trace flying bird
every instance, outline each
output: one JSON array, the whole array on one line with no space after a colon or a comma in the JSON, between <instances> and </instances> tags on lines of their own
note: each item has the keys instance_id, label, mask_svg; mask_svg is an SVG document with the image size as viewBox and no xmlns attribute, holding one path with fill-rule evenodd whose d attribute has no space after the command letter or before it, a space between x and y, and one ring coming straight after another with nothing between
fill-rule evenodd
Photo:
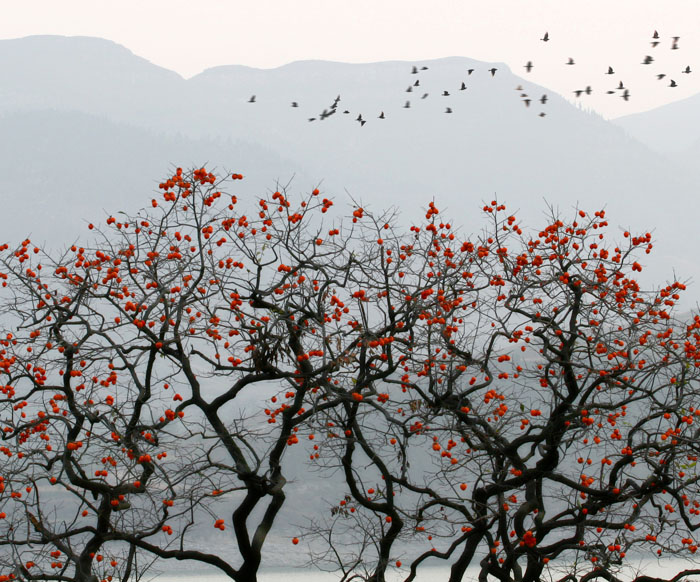
<instances>
[{"instance_id":1,"label":"flying bird","mask_svg":"<svg viewBox=\"0 0 700 582\"><path fill-rule=\"evenodd\" d=\"M655 30L652 37L654 39L658 39L659 37L658 31Z\"/></svg>"},{"instance_id":2,"label":"flying bird","mask_svg":"<svg viewBox=\"0 0 700 582\"><path fill-rule=\"evenodd\" d=\"M625 89L623 94L620 96L626 101L630 100L629 99L629 90L627 89Z\"/></svg>"},{"instance_id":3,"label":"flying bird","mask_svg":"<svg viewBox=\"0 0 700 582\"><path fill-rule=\"evenodd\" d=\"M413 85L414 87L418 87L420 85L420 81L418 78Z\"/></svg>"},{"instance_id":4,"label":"flying bird","mask_svg":"<svg viewBox=\"0 0 700 582\"><path fill-rule=\"evenodd\" d=\"M453 112L451 108L449 107L447 107L445 113L451 113Z\"/></svg>"},{"instance_id":5,"label":"flying bird","mask_svg":"<svg viewBox=\"0 0 700 582\"><path fill-rule=\"evenodd\" d=\"M618 90L621 90L625 88L622 81L619 81Z\"/></svg>"},{"instance_id":6,"label":"flying bird","mask_svg":"<svg viewBox=\"0 0 700 582\"><path fill-rule=\"evenodd\" d=\"M654 48L660 44L660 42L658 41L653 41L649 44L651 44L652 48Z\"/></svg>"},{"instance_id":7,"label":"flying bird","mask_svg":"<svg viewBox=\"0 0 700 582\"><path fill-rule=\"evenodd\" d=\"M256 101L256 95L253 95L249 98L248 103L255 103Z\"/></svg>"},{"instance_id":8,"label":"flying bird","mask_svg":"<svg viewBox=\"0 0 700 582\"><path fill-rule=\"evenodd\" d=\"M610 75L614 74L614 71L612 67L610 66L609 65L608 70L606 74Z\"/></svg>"},{"instance_id":9,"label":"flying bird","mask_svg":"<svg viewBox=\"0 0 700 582\"><path fill-rule=\"evenodd\" d=\"M546 113L544 112L540 112L539 115L539 117L545 117L546 115Z\"/></svg>"},{"instance_id":10,"label":"flying bird","mask_svg":"<svg viewBox=\"0 0 700 582\"><path fill-rule=\"evenodd\" d=\"M577 98L581 97L581 96L584 92L584 90L575 90L573 92Z\"/></svg>"},{"instance_id":11,"label":"flying bird","mask_svg":"<svg viewBox=\"0 0 700 582\"><path fill-rule=\"evenodd\" d=\"M496 68L492 68L488 70L491 72L492 77L496 75L495 74L497 70Z\"/></svg>"},{"instance_id":12,"label":"flying bird","mask_svg":"<svg viewBox=\"0 0 700 582\"><path fill-rule=\"evenodd\" d=\"M654 59L653 58L652 56L647 55L646 57L645 55L644 61L640 64L647 65L648 65L652 63Z\"/></svg>"},{"instance_id":13,"label":"flying bird","mask_svg":"<svg viewBox=\"0 0 700 582\"><path fill-rule=\"evenodd\" d=\"M415 66L413 66L412 69L411 74L418 74L418 68Z\"/></svg>"},{"instance_id":14,"label":"flying bird","mask_svg":"<svg viewBox=\"0 0 700 582\"><path fill-rule=\"evenodd\" d=\"M413 90L413 86L411 85L410 84L406 90L406 92L412 92Z\"/></svg>"},{"instance_id":15,"label":"flying bird","mask_svg":"<svg viewBox=\"0 0 700 582\"><path fill-rule=\"evenodd\" d=\"M531 61L528 61L524 67L528 73L532 71L533 65Z\"/></svg>"},{"instance_id":16,"label":"flying bird","mask_svg":"<svg viewBox=\"0 0 700 582\"><path fill-rule=\"evenodd\" d=\"M406 108L410 108L410 101L406 101L405 105L402 107Z\"/></svg>"},{"instance_id":17,"label":"flying bird","mask_svg":"<svg viewBox=\"0 0 700 582\"><path fill-rule=\"evenodd\" d=\"M343 114L348 114L350 113L349 110L345 110L344 109Z\"/></svg>"},{"instance_id":18,"label":"flying bird","mask_svg":"<svg viewBox=\"0 0 700 582\"><path fill-rule=\"evenodd\" d=\"M450 93L446 90L444 90L442 94L442 96L450 96Z\"/></svg>"},{"instance_id":19,"label":"flying bird","mask_svg":"<svg viewBox=\"0 0 700 582\"><path fill-rule=\"evenodd\" d=\"M468 72L467 70L468 75L471 75L474 71L476 69L471 68L473 69L468 69Z\"/></svg>"},{"instance_id":20,"label":"flying bird","mask_svg":"<svg viewBox=\"0 0 700 582\"><path fill-rule=\"evenodd\" d=\"M523 87L520 85L519 85L514 89L517 91L523 91Z\"/></svg>"},{"instance_id":21,"label":"flying bird","mask_svg":"<svg viewBox=\"0 0 700 582\"><path fill-rule=\"evenodd\" d=\"M291 105L291 107L296 108L298 107L298 103L296 102L292 102Z\"/></svg>"},{"instance_id":22,"label":"flying bird","mask_svg":"<svg viewBox=\"0 0 700 582\"><path fill-rule=\"evenodd\" d=\"M573 58L569 57L569 58L566 64L569 65L574 65L575 63Z\"/></svg>"},{"instance_id":23,"label":"flying bird","mask_svg":"<svg viewBox=\"0 0 700 582\"><path fill-rule=\"evenodd\" d=\"M587 86L585 90L586 95L591 95L592 91L592 90L591 86Z\"/></svg>"},{"instance_id":24,"label":"flying bird","mask_svg":"<svg viewBox=\"0 0 700 582\"><path fill-rule=\"evenodd\" d=\"M680 38L680 37L675 36L677 37L672 37L673 41L671 49L673 50L677 50L678 48L678 42Z\"/></svg>"},{"instance_id":25,"label":"flying bird","mask_svg":"<svg viewBox=\"0 0 700 582\"><path fill-rule=\"evenodd\" d=\"M524 101L526 107L529 107L531 102L531 99L528 98L523 100L523 103Z\"/></svg>"},{"instance_id":26,"label":"flying bird","mask_svg":"<svg viewBox=\"0 0 700 582\"><path fill-rule=\"evenodd\" d=\"M690 66L688 66L681 72L687 74L691 73L691 71Z\"/></svg>"},{"instance_id":27,"label":"flying bird","mask_svg":"<svg viewBox=\"0 0 700 582\"><path fill-rule=\"evenodd\" d=\"M421 70L428 70L428 67L427 66L423 66L422 65Z\"/></svg>"},{"instance_id":28,"label":"flying bird","mask_svg":"<svg viewBox=\"0 0 700 582\"><path fill-rule=\"evenodd\" d=\"M677 83L673 80L671 78L671 81L669 85L669 87L677 87Z\"/></svg>"},{"instance_id":29,"label":"flying bird","mask_svg":"<svg viewBox=\"0 0 700 582\"><path fill-rule=\"evenodd\" d=\"M428 93L424 93L421 98L422 99L424 99L428 97L429 95Z\"/></svg>"},{"instance_id":30,"label":"flying bird","mask_svg":"<svg viewBox=\"0 0 700 582\"><path fill-rule=\"evenodd\" d=\"M309 117L308 121L311 122L315 121L316 118L314 117L310 118Z\"/></svg>"},{"instance_id":31,"label":"flying bird","mask_svg":"<svg viewBox=\"0 0 700 582\"><path fill-rule=\"evenodd\" d=\"M362 121L362 114L359 114L357 118L356 117L356 121Z\"/></svg>"},{"instance_id":32,"label":"flying bird","mask_svg":"<svg viewBox=\"0 0 700 582\"><path fill-rule=\"evenodd\" d=\"M657 80L659 80L663 79L666 75L667 74L657 74Z\"/></svg>"},{"instance_id":33,"label":"flying bird","mask_svg":"<svg viewBox=\"0 0 700 582\"><path fill-rule=\"evenodd\" d=\"M466 84L463 81L461 84L460 90L466 90L467 88Z\"/></svg>"},{"instance_id":34,"label":"flying bird","mask_svg":"<svg viewBox=\"0 0 700 582\"><path fill-rule=\"evenodd\" d=\"M544 36L540 40L545 42L549 41L549 37L548 32L545 32Z\"/></svg>"},{"instance_id":35,"label":"flying bird","mask_svg":"<svg viewBox=\"0 0 700 582\"><path fill-rule=\"evenodd\" d=\"M361 120L360 123L361 127L365 125L363 124L366 124L366 120Z\"/></svg>"},{"instance_id":36,"label":"flying bird","mask_svg":"<svg viewBox=\"0 0 700 582\"><path fill-rule=\"evenodd\" d=\"M380 119L385 119L385 115L383 111L382 111L378 117Z\"/></svg>"},{"instance_id":37,"label":"flying bird","mask_svg":"<svg viewBox=\"0 0 700 582\"><path fill-rule=\"evenodd\" d=\"M540 99L540 103L544 105L545 104L546 104L548 99L546 94L543 94L541 98Z\"/></svg>"}]
</instances>

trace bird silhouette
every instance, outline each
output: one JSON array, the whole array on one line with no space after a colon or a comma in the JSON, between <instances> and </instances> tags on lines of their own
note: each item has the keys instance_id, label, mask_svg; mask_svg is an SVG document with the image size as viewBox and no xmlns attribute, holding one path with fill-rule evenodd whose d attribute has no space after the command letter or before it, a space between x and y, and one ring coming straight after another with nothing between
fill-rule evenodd
<instances>
[{"instance_id":1,"label":"bird silhouette","mask_svg":"<svg viewBox=\"0 0 700 582\"><path fill-rule=\"evenodd\" d=\"M608 70L606 74L610 75L614 74L614 71L612 67L610 66L609 65Z\"/></svg>"},{"instance_id":2,"label":"bird silhouette","mask_svg":"<svg viewBox=\"0 0 700 582\"><path fill-rule=\"evenodd\" d=\"M645 55L644 61L640 64L647 65L648 65L652 63L654 59L653 58L652 56L647 55L646 57Z\"/></svg>"},{"instance_id":3,"label":"bird silhouette","mask_svg":"<svg viewBox=\"0 0 700 582\"><path fill-rule=\"evenodd\" d=\"M410 108L410 101L406 101L405 106L404 104L403 108Z\"/></svg>"},{"instance_id":4,"label":"bird silhouette","mask_svg":"<svg viewBox=\"0 0 700 582\"><path fill-rule=\"evenodd\" d=\"M528 61L524 67L528 73L532 71L533 65L531 61Z\"/></svg>"},{"instance_id":5,"label":"bird silhouette","mask_svg":"<svg viewBox=\"0 0 700 582\"><path fill-rule=\"evenodd\" d=\"M466 84L463 82L462 81L460 88L460 90L466 90L467 88Z\"/></svg>"},{"instance_id":6,"label":"bird silhouette","mask_svg":"<svg viewBox=\"0 0 700 582\"><path fill-rule=\"evenodd\" d=\"M546 115L546 113L544 112L540 112L539 115L539 117L545 117Z\"/></svg>"},{"instance_id":7,"label":"bird silhouette","mask_svg":"<svg viewBox=\"0 0 700 582\"><path fill-rule=\"evenodd\" d=\"M414 74L418 74L418 69L415 65L414 67L413 65L411 73Z\"/></svg>"},{"instance_id":8,"label":"bird silhouette","mask_svg":"<svg viewBox=\"0 0 700 582\"><path fill-rule=\"evenodd\" d=\"M344 109L343 114L348 114L350 113L349 110L345 110Z\"/></svg>"},{"instance_id":9,"label":"bird silhouette","mask_svg":"<svg viewBox=\"0 0 700 582\"><path fill-rule=\"evenodd\" d=\"M297 108L298 107L298 103L296 102L292 102L291 105L291 107Z\"/></svg>"},{"instance_id":10,"label":"bird silhouette","mask_svg":"<svg viewBox=\"0 0 700 582\"><path fill-rule=\"evenodd\" d=\"M618 89L621 90L625 88L622 81L619 81Z\"/></svg>"},{"instance_id":11,"label":"bird silhouette","mask_svg":"<svg viewBox=\"0 0 700 582\"><path fill-rule=\"evenodd\" d=\"M492 68L488 70L491 72L492 77L496 75L495 74L497 70L497 68Z\"/></svg>"},{"instance_id":12,"label":"bird silhouette","mask_svg":"<svg viewBox=\"0 0 700 582\"><path fill-rule=\"evenodd\" d=\"M569 57L568 62L567 60L566 65L574 65L575 63L573 58Z\"/></svg>"},{"instance_id":13,"label":"bird silhouette","mask_svg":"<svg viewBox=\"0 0 700 582\"><path fill-rule=\"evenodd\" d=\"M660 42L658 41L653 41L649 44L651 44L652 48L654 48L660 44Z\"/></svg>"},{"instance_id":14,"label":"bird silhouette","mask_svg":"<svg viewBox=\"0 0 700 582\"><path fill-rule=\"evenodd\" d=\"M362 121L362 114L358 114L358 118L357 116L356 121Z\"/></svg>"},{"instance_id":15,"label":"bird silhouette","mask_svg":"<svg viewBox=\"0 0 700 582\"><path fill-rule=\"evenodd\" d=\"M406 90L406 92L412 92L413 90L412 84L411 86L410 84Z\"/></svg>"},{"instance_id":16,"label":"bird silhouette","mask_svg":"<svg viewBox=\"0 0 700 582\"><path fill-rule=\"evenodd\" d=\"M655 30L652 37L653 39L657 39L659 38L659 34L658 31Z\"/></svg>"},{"instance_id":17,"label":"bird silhouette","mask_svg":"<svg viewBox=\"0 0 700 582\"><path fill-rule=\"evenodd\" d=\"M360 124L361 127L365 125L366 124L366 120L362 120L361 119Z\"/></svg>"},{"instance_id":18,"label":"bird silhouette","mask_svg":"<svg viewBox=\"0 0 700 582\"><path fill-rule=\"evenodd\" d=\"M421 98L422 99L424 99L428 97L429 95L428 93L424 93Z\"/></svg>"},{"instance_id":19,"label":"bird silhouette","mask_svg":"<svg viewBox=\"0 0 700 582\"><path fill-rule=\"evenodd\" d=\"M628 89L625 89L623 94L620 96L626 101L630 100L629 99L630 94Z\"/></svg>"},{"instance_id":20,"label":"bird silhouette","mask_svg":"<svg viewBox=\"0 0 700 582\"><path fill-rule=\"evenodd\" d=\"M308 121L311 122L315 121L316 118L314 117L310 118L309 117Z\"/></svg>"},{"instance_id":21,"label":"bird silhouette","mask_svg":"<svg viewBox=\"0 0 700 582\"><path fill-rule=\"evenodd\" d=\"M450 96L450 93L446 90L444 90L442 94L442 96Z\"/></svg>"},{"instance_id":22,"label":"bird silhouette","mask_svg":"<svg viewBox=\"0 0 700 582\"><path fill-rule=\"evenodd\" d=\"M675 36L677 37L672 37L673 40L671 49L673 50L677 50L679 48L678 46L678 42L680 38L681 37Z\"/></svg>"},{"instance_id":23,"label":"bird silhouette","mask_svg":"<svg viewBox=\"0 0 700 582\"><path fill-rule=\"evenodd\" d=\"M474 71L476 69L470 68L472 69L468 69L467 73L469 74L467 75L471 75Z\"/></svg>"},{"instance_id":24,"label":"bird silhouette","mask_svg":"<svg viewBox=\"0 0 700 582\"><path fill-rule=\"evenodd\" d=\"M667 74L657 74L657 80L659 80L663 79L666 75Z\"/></svg>"},{"instance_id":25,"label":"bird silhouette","mask_svg":"<svg viewBox=\"0 0 700 582\"><path fill-rule=\"evenodd\" d=\"M540 103L543 104L543 105L547 103L548 98L546 94L543 94L541 98L540 99Z\"/></svg>"},{"instance_id":26,"label":"bird silhouette","mask_svg":"<svg viewBox=\"0 0 700 582\"><path fill-rule=\"evenodd\" d=\"M531 102L531 99L528 98L523 100L524 104L525 102L526 107L529 107Z\"/></svg>"},{"instance_id":27,"label":"bird silhouette","mask_svg":"<svg viewBox=\"0 0 700 582\"><path fill-rule=\"evenodd\" d=\"M587 86L585 90L586 95L591 95L592 91L592 90L591 86Z\"/></svg>"},{"instance_id":28,"label":"bird silhouette","mask_svg":"<svg viewBox=\"0 0 700 582\"><path fill-rule=\"evenodd\" d=\"M451 113L453 112L451 108L449 107L447 107L445 113Z\"/></svg>"},{"instance_id":29,"label":"bird silhouette","mask_svg":"<svg viewBox=\"0 0 700 582\"><path fill-rule=\"evenodd\" d=\"M677 87L677 84L672 78L671 81L669 85L669 87Z\"/></svg>"},{"instance_id":30,"label":"bird silhouette","mask_svg":"<svg viewBox=\"0 0 700 582\"><path fill-rule=\"evenodd\" d=\"M545 32L544 36L540 40L544 42L550 41L549 40L549 36L548 32Z\"/></svg>"},{"instance_id":31,"label":"bird silhouette","mask_svg":"<svg viewBox=\"0 0 700 582\"><path fill-rule=\"evenodd\" d=\"M418 87L420 85L420 81L418 78L413 85L414 87Z\"/></svg>"},{"instance_id":32,"label":"bird silhouette","mask_svg":"<svg viewBox=\"0 0 700 582\"><path fill-rule=\"evenodd\" d=\"M423 66L422 65L421 70L428 70L428 67L427 66Z\"/></svg>"},{"instance_id":33,"label":"bird silhouette","mask_svg":"<svg viewBox=\"0 0 700 582\"><path fill-rule=\"evenodd\" d=\"M385 119L385 115L383 111L382 111L378 117L380 119Z\"/></svg>"},{"instance_id":34,"label":"bird silhouette","mask_svg":"<svg viewBox=\"0 0 700 582\"><path fill-rule=\"evenodd\" d=\"M689 74L692 72L689 65L682 71L682 73Z\"/></svg>"},{"instance_id":35,"label":"bird silhouette","mask_svg":"<svg viewBox=\"0 0 700 582\"><path fill-rule=\"evenodd\" d=\"M520 85L519 85L514 89L517 91L523 91L523 87Z\"/></svg>"},{"instance_id":36,"label":"bird silhouette","mask_svg":"<svg viewBox=\"0 0 700 582\"><path fill-rule=\"evenodd\" d=\"M248 103L255 103L256 101L256 95L253 95L249 98Z\"/></svg>"}]
</instances>

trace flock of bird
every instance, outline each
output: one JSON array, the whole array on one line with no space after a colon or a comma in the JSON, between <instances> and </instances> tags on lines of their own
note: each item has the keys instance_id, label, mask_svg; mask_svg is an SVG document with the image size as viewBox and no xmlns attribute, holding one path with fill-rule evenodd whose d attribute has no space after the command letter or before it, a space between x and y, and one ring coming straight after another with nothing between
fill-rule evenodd
<instances>
[{"instance_id":1,"label":"flock of bird","mask_svg":"<svg viewBox=\"0 0 700 582\"><path fill-rule=\"evenodd\" d=\"M322 121L336 114L342 97L338 95L329 106L315 116L308 118L309 123L318 120ZM616 87L605 90L607 95L618 94L625 102L629 101L631 95L628 87L620 80ZM421 92L420 100L425 100L430 94L421 90L420 78L416 78L404 91L408 93ZM519 92L523 103L527 108L535 100L524 92L523 86L519 85L514 89ZM576 98L591 95L594 89L588 84L585 88L572 91ZM670 82L668 87L673 88L678 87L678 83L666 73L656 73L656 79L660 81L668 77ZM655 30L651 38L651 48L656 48L661 42L659 33ZM427 66L412 66L411 74L416 75L429 69ZM645 65L652 65L656 59L651 55L645 55L640 64ZM671 50L678 50L680 37L675 36L671 37ZM355 120L360 126L364 126L368 121L360 112ZM528 61L524 66L526 73L531 73L534 67L533 61ZM548 98L547 93L536 99L542 106L546 105ZM564 64L568 66L573 66L577 63L570 56ZM545 43L550 41L549 33L545 32L540 40ZM465 81L461 81L458 91L464 91L468 88ZM688 75L692 72L690 66L686 66L680 73ZM498 69L494 67L486 70L494 78ZM616 75L612 66L608 66L606 75ZM408 98L402 108L410 109L412 101ZM440 95L448 98L451 94L448 89L444 89ZM467 77L471 76L475 71L474 67L466 70ZM386 114L382 110L376 119L386 119ZM444 113L449 114L453 113L452 107L446 106ZM249 98L248 103L256 103L256 94ZM299 102L293 101L290 107L299 108ZM546 116L545 111L540 111L538 115L542 118ZM350 115L350 110L344 109L341 114Z\"/></svg>"}]
</instances>

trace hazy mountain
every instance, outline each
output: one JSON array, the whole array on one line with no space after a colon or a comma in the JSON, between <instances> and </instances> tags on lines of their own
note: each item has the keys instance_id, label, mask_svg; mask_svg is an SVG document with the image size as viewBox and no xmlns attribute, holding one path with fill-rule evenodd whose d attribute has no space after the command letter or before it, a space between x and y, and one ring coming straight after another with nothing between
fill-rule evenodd
<instances>
[{"instance_id":1,"label":"hazy mountain","mask_svg":"<svg viewBox=\"0 0 700 582\"><path fill-rule=\"evenodd\" d=\"M0 237L2 241L18 241L30 235L34 242L56 246L70 245L77 237L85 234L88 222L101 222L110 214L123 210L132 212L147 205L158 192L158 183L173 174L176 165L216 167L246 174L246 179L236 184L236 192L244 195L264 192L275 185L276 178L287 181L294 171L300 182L311 183L298 166L261 144L248 143L230 138L196 139L181 135L156 134L143 129L76 112L42 110L10 114L0 117L0 133L5 139L0 140L0 173L4 178L0 188L1 211L0 216Z\"/></svg>"},{"instance_id":2,"label":"hazy mountain","mask_svg":"<svg viewBox=\"0 0 700 582\"><path fill-rule=\"evenodd\" d=\"M685 99L644 112L613 119L613 123L623 128L633 137L644 143L654 150L672 156L681 153L691 147L700 137L698 129L700 128L700 95L695 95Z\"/></svg>"},{"instance_id":3,"label":"hazy mountain","mask_svg":"<svg viewBox=\"0 0 700 582\"><path fill-rule=\"evenodd\" d=\"M7 209L0 220L2 231L15 237L27 231L41 232L46 238L73 236L81 219L94 219L92 208L115 212L122 208L134 209L149 202L155 185L173 165L211 163L246 174L242 189L253 194L296 176L291 189L304 190L321 182L324 193L346 198L345 192L377 209L390 205L400 206L406 221L415 219L432 198L449 219L470 229L480 228L480 202L497 196L531 224L541 225L546 200L566 212L578 204L592 211L606 205L612 223L642 231L654 228L659 241L654 265L664 266L659 276L670 276L672 265L687 277L699 273L691 251L698 243L691 212L669 209L669 198L680 208L694 208L698 179L691 170L682 170L627 135L624 130L511 73L505 65L454 57L422 63L388 62L356 65L306 60L266 71L239 66L216 67L186 80L135 55L115 43L95 38L42 36L0 41L0 124L3 153L1 163L6 180L0 193ZM318 115L340 94L336 113L321 122ZM683 231L687 246L677 246L677 233ZM537 101L545 92L550 100L543 106ZM410 74L413 64L429 69ZM356 120L360 113L367 122L363 128ZM533 102L525 107L523 93ZM492 66L498 69L494 77L488 71Z\"/></svg>"}]
</instances>

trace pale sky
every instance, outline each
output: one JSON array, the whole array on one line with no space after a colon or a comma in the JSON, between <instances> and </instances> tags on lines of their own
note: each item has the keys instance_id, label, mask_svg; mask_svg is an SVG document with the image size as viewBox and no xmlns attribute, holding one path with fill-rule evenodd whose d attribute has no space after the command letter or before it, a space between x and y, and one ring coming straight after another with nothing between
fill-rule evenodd
<instances>
[{"instance_id":1,"label":"pale sky","mask_svg":"<svg viewBox=\"0 0 700 582\"><path fill-rule=\"evenodd\" d=\"M93 36L113 40L155 64L177 72L188 78L212 66L234 64L270 69L297 60L318 59L348 62L373 62L387 60L423 60L451 56L463 56L488 61L506 62L515 73L548 87L575 101L573 90L593 86L593 94L578 101L608 117L641 111L700 92L700 0L247 0L21 0L1 0L0 40L42 34ZM618 95L605 95L621 78L631 93L627 104ZM661 44L654 49L649 45L654 29L659 31ZM671 36L680 36L679 50L671 50ZM650 67L640 64L647 54L656 60ZM534 69L527 75L523 65L532 60ZM605 76L608 65L613 67L617 75ZM546 43L538 40L548 31L551 40ZM564 64L570 56L577 62L573 67ZM667 73L667 77L658 82L656 73ZM692 74L680 73L690 64ZM671 77L679 87L668 87Z\"/></svg>"}]
</instances>

